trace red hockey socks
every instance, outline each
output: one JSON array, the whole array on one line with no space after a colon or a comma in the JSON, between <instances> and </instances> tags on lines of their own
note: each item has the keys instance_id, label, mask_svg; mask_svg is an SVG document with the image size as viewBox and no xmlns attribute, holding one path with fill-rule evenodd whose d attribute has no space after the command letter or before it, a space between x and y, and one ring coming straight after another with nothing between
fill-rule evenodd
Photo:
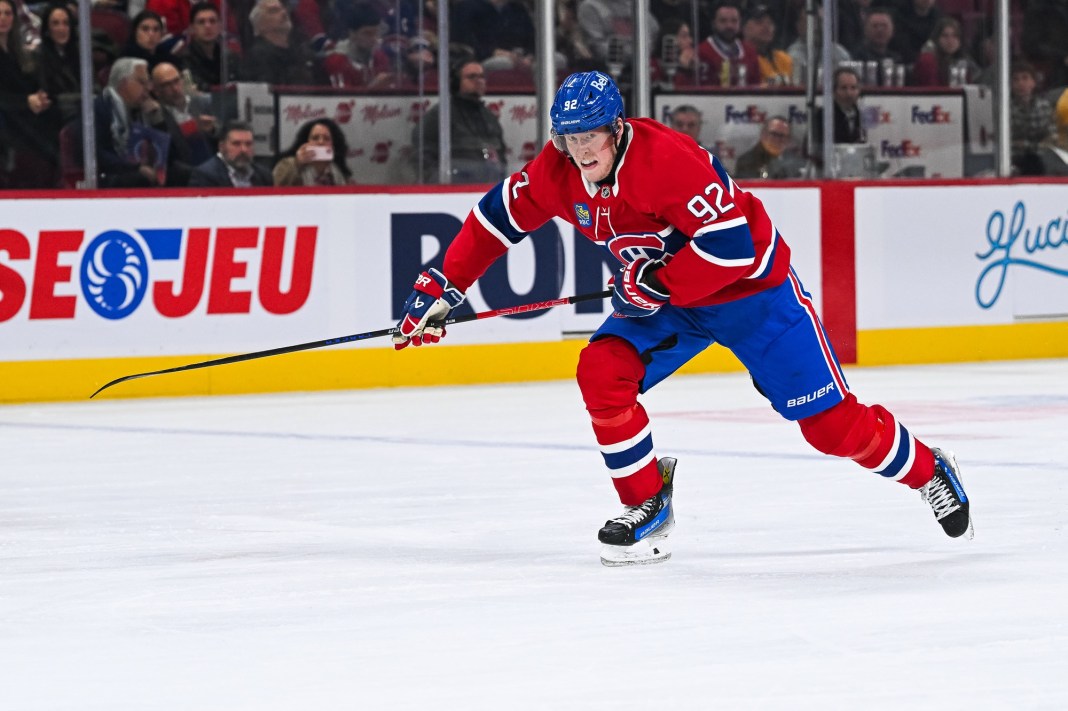
<instances>
[{"instance_id":1,"label":"red hockey socks","mask_svg":"<svg viewBox=\"0 0 1068 711\"><path fill-rule=\"evenodd\" d=\"M635 506L657 493L662 486L647 413L637 401L640 380L644 374L644 366L633 347L621 339L608 337L593 342L583 350L579 360L577 378L601 452L621 501L624 505Z\"/></svg>"},{"instance_id":2,"label":"red hockey socks","mask_svg":"<svg viewBox=\"0 0 1068 711\"><path fill-rule=\"evenodd\" d=\"M819 451L835 456L851 458L863 467L913 488L918 488L930 481L934 471L934 460L929 448L918 440L885 409L879 405L869 407L859 403L850 392L844 401L826 411L798 421L805 439Z\"/></svg>"}]
</instances>

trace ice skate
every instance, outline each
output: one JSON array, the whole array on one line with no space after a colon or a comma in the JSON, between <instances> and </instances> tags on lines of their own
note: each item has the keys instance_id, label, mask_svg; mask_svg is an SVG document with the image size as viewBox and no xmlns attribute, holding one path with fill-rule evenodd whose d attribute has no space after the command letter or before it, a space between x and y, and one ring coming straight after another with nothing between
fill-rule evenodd
<instances>
[{"instance_id":1,"label":"ice skate","mask_svg":"<svg viewBox=\"0 0 1068 711\"><path fill-rule=\"evenodd\" d=\"M674 526L673 503L673 480L676 458L659 458L658 467L663 480L661 491L638 506L626 507L623 514L606 522L597 535L602 544L601 561L605 566L619 566L665 562L672 555L666 545L666 538Z\"/></svg>"},{"instance_id":2,"label":"ice skate","mask_svg":"<svg viewBox=\"0 0 1068 711\"><path fill-rule=\"evenodd\" d=\"M931 448L935 461L935 473L931 481L919 489L922 499L931 506L935 516L948 536L956 538L963 536L971 540L974 535L970 514L970 503L964 490L957 463L953 454L936 448Z\"/></svg>"}]
</instances>

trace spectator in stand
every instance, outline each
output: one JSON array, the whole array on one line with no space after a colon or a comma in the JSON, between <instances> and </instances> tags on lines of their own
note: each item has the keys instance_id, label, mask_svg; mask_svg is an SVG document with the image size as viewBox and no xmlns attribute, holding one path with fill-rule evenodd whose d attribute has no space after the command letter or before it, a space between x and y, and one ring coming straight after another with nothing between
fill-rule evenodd
<instances>
[{"instance_id":1,"label":"spectator in stand","mask_svg":"<svg viewBox=\"0 0 1068 711\"><path fill-rule=\"evenodd\" d=\"M1059 92L1055 105L1055 119L1057 135L1056 142L1057 146L1063 150L1068 150L1068 87Z\"/></svg>"},{"instance_id":2,"label":"spectator in stand","mask_svg":"<svg viewBox=\"0 0 1068 711\"><path fill-rule=\"evenodd\" d=\"M187 36L176 45L174 53L185 65L189 71L194 84L199 91L206 92L225 83L222 78L222 53L226 51L228 82L236 79L239 75L239 58L234 45L224 50L222 43L222 29L219 12L211 2L197 2L191 7L189 25Z\"/></svg>"},{"instance_id":3,"label":"spectator in stand","mask_svg":"<svg viewBox=\"0 0 1068 711\"><path fill-rule=\"evenodd\" d=\"M22 38L24 46L27 50L35 50L40 41L42 25L41 19L32 11L24 0L13 0L19 22L20 30L19 34Z\"/></svg>"},{"instance_id":4,"label":"spectator in stand","mask_svg":"<svg viewBox=\"0 0 1068 711\"><path fill-rule=\"evenodd\" d=\"M273 169L274 186L336 186L354 183L352 172L347 163L348 146L344 135L334 121L325 118L311 121L301 126L290 148L281 154L281 159Z\"/></svg>"},{"instance_id":5,"label":"spectator in stand","mask_svg":"<svg viewBox=\"0 0 1068 711\"><path fill-rule=\"evenodd\" d=\"M700 136L703 124L703 118L701 113L695 106L683 104L677 107L672 110L669 117L669 124L673 129L690 137L700 145L701 141Z\"/></svg>"},{"instance_id":6,"label":"spectator in stand","mask_svg":"<svg viewBox=\"0 0 1068 711\"><path fill-rule=\"evenodd\" d=\"M1056 87L1068 84L1068 3L1063 0L1029 0L1025 5L1022 26L1020 33L1020 47L1025 58L1043 77L1042 85L1046 87Z\"/></svg>"},{"instance_id":7,"label":"spectator in stand","mask_svg":"<svg viewBox=\"0 0 1068 711\"><path fill-rule=\"evenodd\" d=\"M391 87L417 90L421 85L424 91L437 91L436 50L429 40L422 37L416 37L404 47L404 58L399 69L395 71L391 83Z\"/></svg>"},{"instance_id":8,"label":"spectator in stand","mask_svg":"<svg viewBox=\"0 0 1068 711\"><path fill-rule=\"evenodd\" d=\"M756 48L740 38L741 24L741 9L735 2L725 2L716 7L713 17L713 31L698 47L698 60L707 66L711 84L724 87L758 85L762 83Z\"/></svg>"},{"instance_id":9,"label":"spectator in stand","mask_svg":"<svg viewBox=\"0 0 1068 711\"><path fill-rule=\"evenodd\" d=\"M167 132L171 138L170 150L174 154L168 170L168 185L179 187L187 184L194 166L200 165L211 157L215 151L216 120L211 113L210 99L200 94L189 95L185 90L183 78L176 67L168 63L160 63L151 73L154 95L161 105Z\"/></svg>"},{"instance_id":10,"label":"spectator in stand","mask_svg":"<svg viewBox=\"0 0 1068 711\"><path fill-rule=\"evenodd\" d=\"M62 125L80 116L80 67L77 38L73 13L67 5L50 5L43 14L41 42L35 51L38 80L40 86L54 102L59 112Z\"/></svg>"},{"instance_id":11,"label":"spectator in stand","mask_svg":"<svg viewBox=\"0 0 1068 711\"><path fill-rule=\"evenodd\" d=\"M694 3L690 0L650 0L650 11L661 25L672 20L690 25L694 23ZM703 7L698 7L698 23L702 25L702 21L707 20L706 12Z\"/></svg>"},{"instance_id":12,"label":"spectator in stand","mask_svg":"<svg viewBox=\"0 0 1068 711\"><path fill-rule=\"evenodd\" d=\"M942 14L936 5L936 0L899 0L896 25L897 47L902 56L902 61L908 65L914 64L924 46L933 35L937 21L941 18Z\"/></svg>"},{"instance_id":13,"label":"spectator in stand","mask_svg":"<svg viewBox=\"0 0 1068 711\"><path fill-rule=\"evenodd\" d=\"M309 49L299 42L293 32L293 25L286 7L280 0L257 0L249 16L255 38L242 60L241 75L245 81L264 82L274 85L287 85L296 86L318 84L313 67L314 57Z\"/></svg>"},{"instance_id":14,"label":"spectator in stand","mask_svg":"<svg viewBox=\"0 0 1068 711\"><path fill-rule=\"evenodd\" d=\"M557 54L562 57L563 65L572 70L577 66L589 66L593 57L593 52L587 44L583 33L578 25L576 0L556 0L556 26L555 30Z\"/></svg>"},{"instance_id":15,"label":"spectator in stand","mask_svg":"<svg viewBox=\"0 0 1068 711\"><path fill-rule=\"evenodd\" d=\"M750 12L743 25L743 40L753 46L757 54L761 83L766 86L778 86L791 85L793 81L793 61L789 54L773 45L776 31L775 21L766 5L758 5Z\"/></svg>"},{"instance_id":16,"label":"spectator in stand","mask_svg":"<svg viewBox=\"0 0 1068 711\"><path fill-rule=\"evenodd\" d=\"M220 141L218 154L197 167L193 172L189 182L190 187L242 188L255 187L268 187L272 185L272 175L254 162L255 152L254 136L251 127L246 123L238 121L231 121L224 127Z\"/></svg>"},{"instance_id":17,"label":"spectator in stand","mask_svg":"<svg viewBox=\"0 0 1068 711\"><path fill-rule=\"evenodd\" d=\"M451 41L469 45L474 49L476 58L486 66L486 60L506 52L513 54L512 61L513 65L525 57L533 57L535 50L535 30L530 12L520 0L461 0L452 5L450 20L452 31Z\"/></svg>"},{"instance_id":18,"label":"spectator in stand","mask_svg":"<svg viewBox=\"0 0 1068 711\"><path fill-rule=\"evenodd\" d=\"M593 53L593 60L608 69L609 73L618 72L621 76L631 71L634 54L634 8L631 0L580 0L577 9L578 23L587 44ZM650 12L648 18L649 37L656 37L659 33L659 23Z\"/></svg>"},{"instance_id":19,"label":"spectator in stand","mask_svg":"<svg viewBox=\"0 0 1068 711\"><path fill-rule=\"evenodd\" d=\"M675 88L695 86L708 83L708 66L698 62L690 25L674 18L670 18L663 23L660 38L654 49L659 51L653 56L652 69L652 81L663 83L668 88Z\"/></svg>"},{"instance_id":20,"label":"spectator in stand","mask_svg":"<svg viewBox=\"0 0 1068 711\"><path fill-rule=\"evenodd\" d=\"M498 118L485 104L483 99L486 89L485 73L481 64L471 56L455 62L450 74L451 146L451 175L453 183L496 183L506 176L506 150L503 139L503 130ZM415 160L421 160L423 181L433 183L439 182L439 137L438 128L440 105L435 103L423 116L413 132L413 146L419 146L421 132L423 151L412 153Z\"/></svg>"},{"instance_id":21,"label":"spectator in stand","mask_svg":"<svg viewBox=\"0 0 1068 711\"><path fill-rule=\"evenodd\" d=\"M153 12L162 20L166 36L177 37L185 33L191 21L191 0L145 0L144 9Z\"/></svg>"},{"instance_id":22,"label":"spectator in stand","mask_svg":"<svg viewBox=\"0 0 1068 711\"><path fill-rule=\"evenodd\" d=\"M788 121L783 116L773 116L764 122L757 144L740 156L732 173L735 178L764 179L783 179L799 177L802 166L799 160L795 166L786 158L786 150L790 145L792 139Z\"/></svg>"},{"instance_id":23,"label":"spectator in stand","mask_svg":"<svg viewBox=\"0 0 1068 711\"><path fill-rule=\"evenodd\" d=\"M136 15L131 22L131 32L126 46L120 56L138 58L146 60L150 70L163 61L180 66L181 62L168 51L161 47L164 31L162 18L155 12L145 10Z\"/></svg>"},{"instance_id":24,"label":"spectator in stand","mask_svg":"<svg viewBox=\"0 0 1068 711\"><path fill-rule=\"evenodd\" d=\"M892 11L884 7L876 7L869 12L864 22L864 32L863 41L852 49L851 53L853 60L882 62L888 59L893 61L895 65L903 63L903 56L895 47L895 25Z\"/></svg>"},{"instance_id":25,"label":"spectator in stand","mask_svg":"<svg viewBox=\"0 0 1068 711\"><path fill-rule=\"evenodd\" d=\"M333 51L324 58L323 66L332 86L340 88L381 88L389 85L394 78L392 61L381 46L383 23L377 10L368 3L360 3L351 7L346 14L348 37L337 44Z\"/></svg>"},{"instance_id":26,"label":"spectator in stand","mask_svg":"<svg viewBox=\"0 0 1068 711\"><path fill-rule=\"evenodd\" d=\"M786 50L792 60L795 77L793 84L804 85L804 80L809 62L806 40L806 36L808 20L806 13L800 11L795 17L796 40ZM832 51L835 66L851 60L849 52L840 44L836 42L833 46ZM815 29L816 47L821 47L823 34L822 29L822 7L818 12L818 21ZM817 67L821 66L821 60L816 60Z\"/></svg>"},{"instance_id":27,"label":"spectator in stand","mask_svg":"<svg viewBox=\"0 0 1068 711\"><path fill-rule=\"evenodd\" d=\"M42 89L33 70L32 57L24 45L20 20L13 0L0 0L0 188L35 188L54 187L57 181L59 114L47 92Z\"/></svg>"},{"instance_id":28,"label":"spectator in stand","mask_svg":"<svg viewBox=\"0 0 1068 711\"><path fill-rule=\"evenodd\" d=\"M138 155L134 148L138 136L146 134L145 128L152 128L150 115L157 115L158 104L150 96L150 80L147 61L141 58L121 57L112 64L107 87L94 101L96 155L100 187L110 188L157 187L162 183L157 165L144 154Z\"/></svg>"},{"instance_id":29,"label":"spectator in stand","mask_svg":"<svg viewBox=\"0 0 1068 711\"><path fill-rule=\"evenodd\" d=\"M1040 147L1053 143L1056 133L1055 117L1052 103L1043 96L1036 95L1037 77L1033 66L1023 61L1019 61L1012 66L1011 76L1010 120L1011 158L1014 175L1041 175L1045 173L1039 153Z\"/></svg>"},{"instance_id":30,"label":"spectator in stand","mask_svg":"<svg viewBox=\"0 0 1068 711\"><path fill-rule=\"evenodd\" d=\"M763 4L767 5L776 23L776 38L772 45L781 48L787 48L798 39L797 28L800 14L804 14L806 0L763 0Z\"/></svg>"},{"instance_id":31,"label":"spectator in stand","mask_svg":"<svg viewBox=\"0 0 1068 711\"><path fill-rule=\"evenodd\" d=\"M850 48L859 46L864 40L864 27L867 16L873 9L873 4L877 6L884 4L888 0L881 0L875 3L871 0L838 0L836 19L837 31L836 40L845 47Z\"/></svg>"},{"instance_id":32,"label":"spectator in stand","mask_svg":"<svg viewBox=\"0 0 1068 711\"><path fill-rule=\"evenodd\" d=\"M848 144L865 143L867 138L859 110L860 78L852 68L840 67L835 70L833 79L834 121L833 141L837 144ZM823 108L817 108L813 116L818 136L822 135L823 115Z\"/></svg>"},{"instance_id":33,"label":"spectator in stand","mask_svg":"<svg viewBox=\"0 0 1068 711\"><path fill-rule=\"evenodd\" d=\"M977 63L965 51L962 44L962 30L960 22L952 17L944 17L938 21L928 47L921 52L914 66L913 73L913 86L948 86L952 84L951 70L957 67L963 68L964 75L962 83L975 83L978 79L981 71Z\"/></svg>"}]
</instances>

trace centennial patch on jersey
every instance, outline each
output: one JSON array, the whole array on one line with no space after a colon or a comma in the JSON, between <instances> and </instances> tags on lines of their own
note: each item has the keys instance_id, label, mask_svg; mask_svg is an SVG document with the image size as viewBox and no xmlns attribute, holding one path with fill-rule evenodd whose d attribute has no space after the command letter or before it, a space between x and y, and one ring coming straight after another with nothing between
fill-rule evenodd
<instances>
[{"instance_id":1,"label":"centennial patch on jersey","mask_svg":"<svg viewBox=\"0 0 1068 711\"><path fill-rule=\"evenodd\" d=\"M574 203L574 209L579 226L584 227L590 227L592 224L592 219L590 209L585 203Z\"/></svg>"}]
</instances>

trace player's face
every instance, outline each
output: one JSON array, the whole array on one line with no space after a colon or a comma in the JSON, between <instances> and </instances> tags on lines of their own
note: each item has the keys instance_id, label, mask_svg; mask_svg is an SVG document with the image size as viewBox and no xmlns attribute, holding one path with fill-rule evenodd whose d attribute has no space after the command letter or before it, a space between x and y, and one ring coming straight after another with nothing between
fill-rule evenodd
<instances>
[{"instance_id":1,"label":"player's face","mask_svg":"<svg viewBox=\"0 0 1068 711\"><path fill-rule=\"evenodd\" d=\"M616 145L615 136L606 126L591 132L572 134L568 134L563 137L566 148L587 181L595 183L606 178L611 171L616 155Z\"/></svg>"}]
</instances>

